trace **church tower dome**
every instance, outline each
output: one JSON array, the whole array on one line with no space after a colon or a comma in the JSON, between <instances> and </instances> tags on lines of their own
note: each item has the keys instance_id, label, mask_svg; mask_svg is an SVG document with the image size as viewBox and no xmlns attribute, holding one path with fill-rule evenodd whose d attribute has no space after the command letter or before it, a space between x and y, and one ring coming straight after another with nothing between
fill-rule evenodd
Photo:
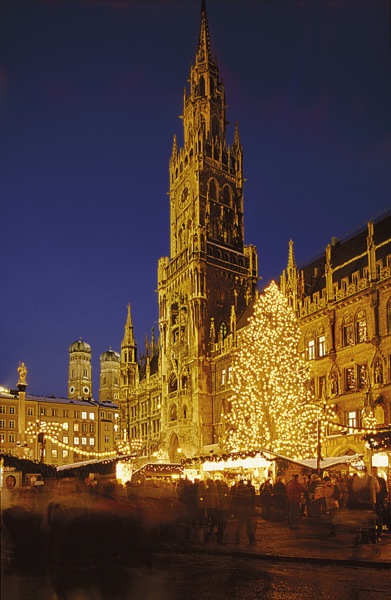
<instances>
[{"instance_id":1,"label":"church tower dome","mask_svg":"<svg viewBox=\"0 0 391 600\"><path fill-rule=\"evenodd\" d=\"M108 401L117 403L119 398L119 383L120 361L120 354L111 348L100 355L100 378L99 401L104 402Z\"/></svg>"},{"instance_id":2,"label":"church tower dome","mask_svg":"<svg viewBox=\"0 0 391 600\"><path fill-rule=\"evenodd\" d=\"M68 397L72 399L92 398L92 368L91 363L92 353L91 346L80 338L69 346L69 366L68 389Z\"/></svg>"}]
</instances>

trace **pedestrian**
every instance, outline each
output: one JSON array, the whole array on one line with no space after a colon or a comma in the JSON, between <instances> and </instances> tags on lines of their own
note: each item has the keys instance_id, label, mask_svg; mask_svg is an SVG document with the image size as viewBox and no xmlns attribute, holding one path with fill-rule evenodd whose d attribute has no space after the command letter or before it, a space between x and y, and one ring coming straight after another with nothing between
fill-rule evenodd
<instances>
[{"instance_id":1,"label":"pedestrian","mask_svg":"<svg viewBox=\"0 0 391 600\"><path fill-rule=\"evenodd\" d=\"M299 480L299 474L294 474L291 480L288 484L286 489L287 493L288 505L288 524L290 529L299 529L300 514L301 506L301 501L302 495L305 491L305 487Z\"/></svg>"},{"instance_id":2,"label":"pedestrian","mask_svg":"<svg viewBox=\"0 0 391 600\"><path fill-rule=\"evenodd\" d=\"M322 482L319 476L315 473L313 473L309 484L308 489L310 504L310 517L314 519L319 519L323 511L324 502L323 493L323 487Z\"/></svg>"},{"instance_id":3,"label":"pedestrian","mask_svg":"<svg viewBox=\"0 0 391 600\"><path fill-rule=\"evenodd\" d=\"M383 524L385 520L385 501L388 495L387 489L387 485L385 479L379 475L377 467L372 467L372 473L373 477L378 481L380 489L376 494L375 509L377 517L377 526L376 530L377 540L381 541L382 537Z\"/></svg>"},{"instance_id":4,"label":"pedestrian","mask_svg":"<svg viewBox=\"0 0 391 600\"><path fill-rule=\"evenodd\" d=\"M226 481L219 479L215 481L218 494L217 524L217 540L218 544L225 544L224 539L224 533L227 526L228 518L231 508L231 499L228 486Z\"/></svg>"},{"instance_id":5,"label":"pedestrian","mask_svg":"<svg viewBox=\"0 0 391 600\"><path fill-rule=\"evenodd\" d=\"M370 475L367 471L367 467L363 467L363 476L354 478L352 486L352 490L355 496L355 504L358 511L370 511L375 516L369 526L361 527L361 540L363 543L376 542L377 538L377 529L376 498L377 495L380 491L380 485L376 477Z\"/></svg>"},{"instance_id":6,"label":"pedestrian","mask_svg":"<svg viewBox=\"0 0 391 600\"><path fill-rule=\"evenodd\" d=\"M261 485L260 490L260 502L262 518L266 520L270 520L272 516L272 502L273 486L270 480L268 479Z\"/></svg>"},{"instance_id":7,"label":"pedestrian","mask_svg":"<svg viewBox=\"0 0 391 600\"><path fill-rule=\"evenodd\" d=\"M255 504L255 489L249 480L241 480L232 488L233 494L233 502L234 514L237 520L235 536L235 542L240 544L240 538L243 525L245 525L249 544L252 546L255 542L255 535L253 519Z\"/></svg>"},{"instance_id":8,"label":"pedestrian","mask_svg":"<svg viewBox=\"0 0 391 600\"><path fill-rule=\"evenodd\" d=\"M341 491L338 485L331 481L330 477L326 476L323 479L323 495L325 502L325 508L328 519L329 527L329 537L336 537L336 525L337 515L339 507L339 500L341 497Z\"/></svg>"}]
</instances>

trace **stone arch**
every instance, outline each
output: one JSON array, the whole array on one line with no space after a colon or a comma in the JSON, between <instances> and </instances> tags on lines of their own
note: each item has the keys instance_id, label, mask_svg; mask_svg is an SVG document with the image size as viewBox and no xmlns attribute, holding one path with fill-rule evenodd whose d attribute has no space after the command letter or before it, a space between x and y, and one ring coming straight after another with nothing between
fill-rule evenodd
<instances>
[{"instance_id":1,"label":"stone arch","mask_svg":"<svg viewBox=\"0 0 391 600\"><path fill-rule=\"evenodd\" d=\"M180 448L179 439L176 433L172 433L169 443L169 457L171 462L176 462L178 459L178 449Z\"/></svg>"}]
</instances>

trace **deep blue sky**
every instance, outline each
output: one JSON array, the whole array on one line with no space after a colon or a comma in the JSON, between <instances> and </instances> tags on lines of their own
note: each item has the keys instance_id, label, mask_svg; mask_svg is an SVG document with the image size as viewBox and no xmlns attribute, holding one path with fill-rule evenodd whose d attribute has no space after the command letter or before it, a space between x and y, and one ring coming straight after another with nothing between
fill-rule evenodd
<instances>
[{"instance_id":1,"label":"deep blue sky","mask_svg":"<svg viewBox=\"0 0 391 600\"><path fill-rule=\"evenodd\" d=\"M200 0L84 0L2 0L0 20L0 68L1 302L0 386L16 387L18 361L27 363L29 393L67 395L68 346L81 336L93 349L94 397L98 397L99 355L110 347L119 350L128 306L130 301L139 351L143 350L145 336L157 325L157 260L169 253L168 163L174 132L182 139L183 89L195 57L200 21ZM391 69L389 1L206 0L213 55L217 56L228 105L228 142L232 144L234 123L238 120L244 152L245 185L245 242L258 246L259 270L263 285L278 277L286 265L289 239L294 239L296 259L299 264L321 253L333 235L342 239L391 208Z\"/></svg>"}]
</instances>

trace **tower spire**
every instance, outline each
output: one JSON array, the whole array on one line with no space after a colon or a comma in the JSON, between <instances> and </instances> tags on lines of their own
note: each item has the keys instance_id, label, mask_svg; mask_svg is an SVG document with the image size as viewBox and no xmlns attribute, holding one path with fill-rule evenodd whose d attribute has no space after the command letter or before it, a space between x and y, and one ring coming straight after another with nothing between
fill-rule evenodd
<instances>
[{"instance_id":1,"label":"tower spire","mask_svg":"<svg viewBox=\"0 0 391 600\"><path fill-rule=\"evenodd\" d=\"M197 52L196 57L196 63L211 62L212 58L209 31L206 8L206 4L205 0L202 0L201 5L201 18L199 39Z\"/></svg>"},{"instance_id":2,"label":"tower spire","mask_svg":"<svg viewBox=\"0 0 391 600\"><path fill-rule=\"evenodd\" d=\"M125 326L125 333L123 343L124 345L133 346L135 345L132 320L131 313L131 306L132 305L128 304L127 309L128 309L127 314L127 318Z\"/></svg>"}]
</instances>

